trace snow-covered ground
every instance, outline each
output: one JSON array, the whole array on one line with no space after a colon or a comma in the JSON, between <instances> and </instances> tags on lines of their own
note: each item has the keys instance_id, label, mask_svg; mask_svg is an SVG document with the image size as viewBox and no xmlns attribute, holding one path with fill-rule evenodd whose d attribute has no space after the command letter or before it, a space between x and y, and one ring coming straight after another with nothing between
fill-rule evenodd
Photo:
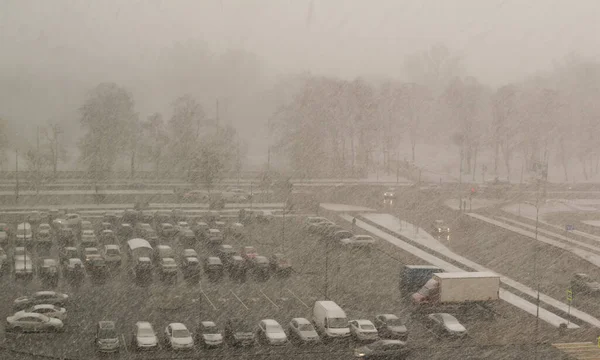
<instances>
[{"instance_id":1,"label":"snow-covered ground","mask_svg":"<svg viewBox=\"0 0 600 360\"><path fill-rule=\"evenodd\" d=\"M321 207L327 210L333 211L346 212L357 212L370 211L374 211L376 210L372 209L366 207L350 205L343 204L321 203L320 206Z\"/></svg>"},{"instance_id":2,"label":"snow-covered ground","mask_svg":"<svg viewBox=\"0 0 600 360\"><path fill-rule=\"evenodd\" d=\"M368 214L360 214L381 226L396 232L437 252L462 264L471 270L480 271L492 271L463 257L452 252L423 230L409 223L402 221L388 214ZM358 220L356 225L378 237L393 244L433 265L441 267L446 271L460 272L465 270L449 263L410 244L386 233L362 221ZM532 315L536 315L537 307L532 303L504 289L500 289L500 298ZM569 323L568 328L578 328L579 326L540 307L539 312L539 318L556 327L563 323ZM532 289L515 281L500 275L503 283L531 296L536 297L537 293ZM600 326L600 320L596 319L591 316L571 307L571 314L587 322ZM566 312L568 306L544 294L540 294L540 301L547 303ZM352 216L344 214L340 216L348 221L352 221Z\"/></svg>"},{"instance_id":3,"label":"snow-covered ground","mask_svg":"<svg viewBox=\"0 0 600 360\"><path fill-rule=\"evenodd\" d=\"M551 199L546 202L541 202L538 207L539 209L539 218L543 219L545 215L558 212L594 212L599 209L590 205L594 204L589 200L585 203L581 203L577 201L557 199ZM535 205L530 203L515 203L502 207L503 211L519 216L535 220L537 211ZM595 202L600 206L600 199Z\"/></svg>"},{"instance_id":4,"label":"snow-covered ground","mask_svg":"<svg viewBox=\"0 0 600 360\"><path fill-rule=\"evenodd\" d=\"M600 227L600 221L598 220L585 220L581 222L587 225L593 226L596 227Z\"/></svg>"},{"instance_id":5,"label":"snow-covered ground","mask_svg":"<svg viewBox=\"0 0 600 360\"><path fill-rule=\"evenodd\" d=\"M503 201L500 200L475 198L470 201L467 198L467 209L471 209L474 210L478 209L497 205L502 203ZM449 199L444 202L444 204L454 210L459 210L459 199Z\"/></svg>"}]
</instances>

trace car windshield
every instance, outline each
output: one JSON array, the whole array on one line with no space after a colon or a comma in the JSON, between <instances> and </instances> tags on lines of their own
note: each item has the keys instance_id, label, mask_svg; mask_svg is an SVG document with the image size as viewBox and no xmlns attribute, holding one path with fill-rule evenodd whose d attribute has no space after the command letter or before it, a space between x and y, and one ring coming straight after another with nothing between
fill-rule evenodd
<instances>
[{"instance_id":1,"label":"car windshield","mask_svg":"<svg viewBox=\"0 0 600 360\"><path fill-rule=\"evenodd\" d=\"M220 332L219 328L216 326L208 326L204 328L204 333L207 334L211 335L212 334L219 334Z\"/></svg>"},{"instance_id":2,"label":"car windshield","mask_svg":"<svg viewBox=\"0 0 600 360\"><path fill-rule=\"evenodd\" d=\"M112 256L119 255L119 250L117 249L113 249L111 248L106 250L106 254Z\"/></svg>"},{"instance_id":3,"label":"car windshield","mask_svg":"<svg viewBox=\"0 0 600 360\"><path fill-rule=\"evenodd\" d=\"M281 326L277 324L270 324L266 326L267 333L268 332L283 332L283 330Z\"/></svg>"},{"instance_id":4,"label":"car windshield","mask_svg":"<svg viewBox=\"0 0 600 360\"><path fill-rule=\"evenodd\" d=\"M155 335L152 329L148 328L139 328L137 336L140 337L154 337Z\"/></svg>"},{"instance_id":5,"label":"car windshield","mask_svg":"<svg viewBox=\"0 0 600 360\"><path fill-rule=\"evenodd\" d=\"M189 331L186 329L177 329L172 331L174 332L172 333L174 338L185 338L190 336Z\"/></svg>"},{"instance_id":6,"label":"car windshield","mask_svg":"<svg viewBox=\"0 0 600 360\"><path fill-rule=\"evenodd\" d=\"M328 327L331 328L347 328L348 326L348 322L346 318L329 318L328 321Z\"/></svg>"},{"instance_id":7,"label":"car windshield","mask_svg":"<svg viewBox=\"0 0 600 360\"><path fill-rule=\"evenodd\" d=\"M440 316L441 318L444 322L445 323L449 325L454 324L459 324L458 320L451 315L449 314L441 314Z\"/></svg>"},{"instance_id":8,"label":"car windshield","mask_svg":"<svg viewBox=\"0 0 600 360\"><path fill-rule=\"evenodd\" d=\"M301 331L314 331L314 329L312 325L310 324L299 324L298 328L300 332Z\"/></svg>"},{"instance_id":9,"label":"car windshield","mask_svg":"<svg viewBox=\"0 0 600 360\"><path fill-rule=\"evenodd\" d=\"M359 327L363 330L373 330L375 329L373 325L365 324L366 325L362 325Z\"/></svg>"}]
</instances>

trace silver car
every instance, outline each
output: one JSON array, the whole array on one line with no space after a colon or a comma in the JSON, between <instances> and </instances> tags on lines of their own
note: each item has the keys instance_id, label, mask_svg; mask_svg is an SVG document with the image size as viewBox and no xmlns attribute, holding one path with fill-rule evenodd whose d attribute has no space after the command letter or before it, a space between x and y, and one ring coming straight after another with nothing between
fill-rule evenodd
<instances>
[{"instance_id":1,"label":"silver car","mask_svg":"<svg viewBox=\"0 0 600 360\"><path fill-rule=\"evenodd\" d=\"M50 304L38 304L40 305L35 305L25 310L20 311L15 314L28 313L36 313L44 315L51 318L55 318L64 321L67 317L67 313L65 308L57 306Z\"/></svg>"},{"instance_id":2,"label":"silver car","mask_svg":"<svg viewBox=\"0 0 600 360\"><path fill-rule=\"evenodd\" d=\"M135 324L133 334L133 344L135 350L152 350L158 348L158 338L150 322L140 321Z\"/></svg>"},{"instance_id":3,"label":"silver car","mask_svg":"<svg viewBox=\"0 0 600 360\"><path fill-rule=\"evenodd\" d=\"M197 335L198 341L202 343L204 347L217 347L223 345L223 336L220 329L214 322L210 321L203 321L199 324Z\"/></svg>"},{"instance_id":4,"label":"silver car","mask_svg":"<svg viewBox=\"0 0 600 360\"><path fill-rule=\"evenodd\" d=\"M258 327L258 336L259 340L261 339L270 345L287 345L287 336L285 332L281 326L276 320L270 319L266 319L259 322Z\"/></svg>"},{"instance_id":5,"label":"silver car","mask_svg":"<svg viewBox=\"0 0 600 360\"><path fill-rule=\"evenodd\" d=\"M319 336L314 327L308 319L302 318L293 318L289 324L289 329L290 339L296 340L300 342L307 343L315 343L320 341Z\"/></svg>"},{"instance_id":6,"label":"silver car","mask_svg":"<svg viewBox=\"0 0 600 360\"><path fill-rule=\"evenodd\" d=\"M60 320L55 318L51 318L45 315L37 313L19 312L6 318L7 323L6 328L7 331L24 332L40 332L63 331L63 322Z\"/></svg>"},{"instance_id":7,"label":"silver car","mask_svg":"<svg viewBox=\"0 0 600 360\"><path fill-rule=\"evenodd\" d=\"M406 341L408 336L408 331L406 326L396 315L392 314L380 314L376 315L374 323L379 333L382 338L394 339L398 339Z\"/></svg>"},{"instance_id":8,"label":"silver car","mask_svg":"<svg viewBox=\"0 0 600 360\"><path fill-rule=\"evenodd\" d=\"M454 336L461 337L466 336L467 332L466 328L453 316L447 313L435 313L427 315L430 322L437 330L445 333L449 335Z\"/></svg>"}]
</instances>

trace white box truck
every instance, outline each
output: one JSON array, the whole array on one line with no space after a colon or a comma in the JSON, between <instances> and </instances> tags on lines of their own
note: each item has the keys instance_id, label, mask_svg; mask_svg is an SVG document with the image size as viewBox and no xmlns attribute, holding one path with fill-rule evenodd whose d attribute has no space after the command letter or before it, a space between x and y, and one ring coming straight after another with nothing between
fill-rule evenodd
<instances>
[{"instance_id":1,"label":"white box truck","mask_svg":"<svg viewBox=\"0 0 600 360\"><path fill-rule=\"evenodd\" d=\"M447 273L435 273L429 281L417 292L412 295L412 299L413 303L418 305L451 304L455 304L475 302L485 302L499 300L499 293L500 279L499 275L489 272L449 272Z\"/></svg>"},{"instance_id":2,"label":"white box truck","mask_svg":"<svg viewBox=\"0 0 600 360\"><path fill-rule=\"evenodd\" d=\"M316 301L313 310L313 324L324 340L330 340L336 338L345 338L350 336L348 320L346 315L342 308L332 301Z\"/></svg>"}]
</instances>

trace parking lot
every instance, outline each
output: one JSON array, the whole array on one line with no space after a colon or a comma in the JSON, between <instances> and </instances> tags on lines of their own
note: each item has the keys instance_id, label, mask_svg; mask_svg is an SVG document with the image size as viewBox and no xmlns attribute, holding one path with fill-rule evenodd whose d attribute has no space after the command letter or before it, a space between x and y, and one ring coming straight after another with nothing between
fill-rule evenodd
<instances>
[{"instance_id":1,"label":"parking lot","mask_svg":"<svg viewBox=\"0 0 600 360\"><path fill-rule=\"evenodd\" d=\"M395 313L405 320L409 329L409 344L414 350L409 358L422 359L480 358L476 349L487 347L490 359L496 353L505 355L515 351L515 344L529 343L536 319L504 303L494 304L492 311L475 309L455 314L469 331L469 337L459 341L443 337L427 328L423 315L419 315L404 300L398 289L399 271L403 264L419 264L423 262L381 240L371 251L348 251L307 232L303 225L304 217L288 216L284 219L277 216L267 223L252 223L245 227L246 235L242 238L228 238L224 241L238 250L243 246L254 246L261 255L269 256L276 252L283 252L291 260L294 270L289 277L272 276L267 280L256 279L250 272L246 282L241 283L228 278L213 282L202 271L199 279L184 280L180 271L177 281L162 282L156 274L152 284L146 287L139 287L126 270L127 263L112 271L104 284L96 284L88 279L80 286L70 286L62 276L56 289L70 295L65 333L52 334L12 334L0 329L4 346L57 357L88 358L95 356L94 327L99 320L114 320L122 338L121 350L114 358L185 358L198 354L208 358L247 357L300 358L309 355L314 358L347 358L359 344L353 342L326 344L304 349L291 344L278 348L262 345L247 349L237 349L226 345L223 349L205 350L197 346L192 353L177 353L165 348L146 354L135 354L131 346L133 325L137 321L150 321L161 339L165 327L172 322L182 322L194 333L199 321L212 320L222 327L228 317L242 317L253 326L266 317L275 319L285 328L293 317L311 318L313 302L327 298L335 301L347 312L349 319L365 318L372 320L378 313ZM0 312L4 317L12 314L12 301L18 296L44 289L39 280L17 281L8 274L1 277ZM199 241L194 247L202 260L215 252L212 248ZM175 239L162 239L161 243L172 245L176 254L182 254L183 246ZM541 333L556 332L545 324L540 324ZM51 254L56 256L58 250L55 244ZM351 224L342 224L350 230Z\"/></svg>"}]
</instances>

